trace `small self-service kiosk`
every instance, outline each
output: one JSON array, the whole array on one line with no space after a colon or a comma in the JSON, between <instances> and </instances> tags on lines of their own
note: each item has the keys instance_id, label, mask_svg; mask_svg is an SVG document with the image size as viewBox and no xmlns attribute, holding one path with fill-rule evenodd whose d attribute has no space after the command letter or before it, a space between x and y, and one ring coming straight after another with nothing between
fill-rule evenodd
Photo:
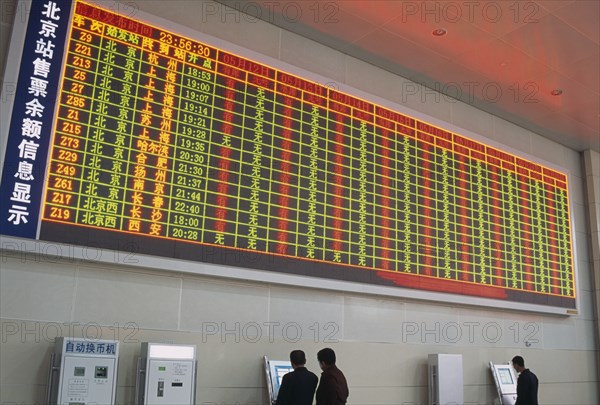
<instances>
[{"instance_id":1,"label":"small self-service kiosk","mask_svg":"<svg viewBox=\"0 0 600 405\"><path fill-rule=\"evenodd\" d=\"M115 404L118 358L118 341L95 340L61 337L56 339L54 352L51 356L46 397L48 404L66 405Z\"/></svg>"},{"instance_id":2,"label":"small self-service kiosk","mask_svg":"<svg viewBox=\"0 0 600 405\"><path fill-rule=\"evenodd\" d=\"M510 363L496 364L490 362L490 368L496 385L499 398L499 403L502 405L514 405L517 397L517 377Z\"/></svg>"},{"instance_id":3,"label":"small self-service kiosk","mask_svg":"<svg viewBox=\"0 0 600 405\"><path fill-rule=\"evenodd\" d=\"M275 404L283 376L288 373L294 371L290 361L269 360L266 355L263 358L268 393L271 404Z\"/></svg>"},{"instance_id":4,"label":"small self-service kiosk","mask_svg":"<svg viewBox=\"0 0 600 405\"><path fill-rule=\"evenodd\" d=\"M429 405L462 405L464 402L463 370L462 355L458 354L429 354L428 359Z\"/></svg>"},{"instance_id":5,"label":"small self-service kiosk","mask_svg":"<svg viewBox=\"0 0 600 405\"><path fill-rule=\"evenodd\" d=\"M195 403L196 367L196 345L189 345L154 343L143 342L141 348L141 355L138 361L138 366L136 382L136 405L190 405Z\"/></svg>"}]
</instances>

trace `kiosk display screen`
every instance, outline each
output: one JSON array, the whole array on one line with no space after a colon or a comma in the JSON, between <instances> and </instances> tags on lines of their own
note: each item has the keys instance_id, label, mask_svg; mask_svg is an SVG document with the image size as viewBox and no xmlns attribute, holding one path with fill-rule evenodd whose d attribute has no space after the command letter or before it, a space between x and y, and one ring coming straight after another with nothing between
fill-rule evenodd
<instances>
[{"instance_id":1,"label":"kiosk display screen","mask_svg":"<svg viewBox=\"0 0 600 405\"><path fill-rule=\"evenodd\" d=\"M3 167L0 220L1 234L196 261L376 285L438 292L571 309L576 307L567 175L560 171L360 98L180 34L175 24L159 27L146 20L126 17L84 1L32 1L15 100L10 121Z\"/></svg>"},{"instance_id":2,"label":"kiosk display screen","mask_svg":"<svg viewBox=\"0 0 600 405\"><path fill-rule=\"evenodd\" d=\"M274 373L275 371L274 380L275 384L274 388L276 393L278 393L280 387L282 382L283 376L290 372L294 371L292 366L290 365L286 366L276 365L278 366L274 366Z\"/></svg>"},{"instance_id":3,"label":"kiosk display screen","mask_svg":"<svg viewBox=\"0 0 600 405\"><path fill-rule=\"evenodd\" d=\"M514 384L513 377L512 379L512 374L509 369L505 368L498 368L498 373L501 385L510 385Z\"/></svg>"},{"instance_id":4,"label":"kiosk display screen","mask_svg":"<svg viewBox=\"0 0 600 405\"><path fill-rule=\"evenodd\" d=\"M267 386L269 393L271 401L273 404L277 399L279 391L282 381L283 377L288 373L294 371L293 367L291 365L290 361L270 360L264 355L265 374L267 379Z\"/></svg>"}]
</instances>

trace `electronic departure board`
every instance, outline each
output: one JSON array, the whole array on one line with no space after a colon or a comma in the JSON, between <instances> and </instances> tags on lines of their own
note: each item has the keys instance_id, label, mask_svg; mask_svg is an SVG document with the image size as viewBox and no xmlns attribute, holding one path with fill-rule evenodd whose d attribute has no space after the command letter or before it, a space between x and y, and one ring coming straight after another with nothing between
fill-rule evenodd
<instances>
[{"instance_id":1,"label":"electronic departure board","mask_svg":"<svg viewBox=\"0 0 600 405\"><path fill-rule=\"evenodd\" d=\"M79 1L35 1L32 6L13 109L2 180L2 234L11 235L195 261L231 265L290 274L565 308L576 308L567 176L549 167L357 97L169 30Z\"/></svg>"}]
</instances>

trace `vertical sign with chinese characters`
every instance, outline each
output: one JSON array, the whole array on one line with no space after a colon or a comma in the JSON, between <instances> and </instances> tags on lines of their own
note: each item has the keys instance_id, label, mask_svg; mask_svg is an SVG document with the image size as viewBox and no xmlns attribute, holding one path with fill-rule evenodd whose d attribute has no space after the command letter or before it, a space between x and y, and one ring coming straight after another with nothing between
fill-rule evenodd
<instances>
[{"instance_id":1,"label":"vertical sign with chinese characters","mask_svg":"<svg viewBox=\"0 0 600 405\"><path fill-rule=\"evenodd\" d=\"M32 238L36 237L39 220L39 209L43 194L48 148L52 137L51 130L54 118L55 103L63 57L65 39L70 20L72 2L68 0L31 1L21 64L14 101L2 174L2 193L0 197L0 233L8 235Z\"/></svg>"}]
</instances>

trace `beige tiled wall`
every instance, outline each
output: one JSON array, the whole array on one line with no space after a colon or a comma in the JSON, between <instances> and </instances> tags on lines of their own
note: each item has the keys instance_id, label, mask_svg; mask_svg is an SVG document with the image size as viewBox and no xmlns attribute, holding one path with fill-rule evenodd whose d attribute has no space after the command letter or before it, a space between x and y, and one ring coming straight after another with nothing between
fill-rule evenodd
<instances>
[{"instance_id":1,"label":"beige tiled wall","mask_svg":"<svg viewBox=\"0 0 600 405\"><path fill-rule=\"evenodd\" d=\"M379 404L422 403L426 402L426 363L429 352L458 353L464 356L465 399L470 403L492 403L494 391L486 365L489 361L504 362L516 354L522 354L542 382L540 396L543 403L561 404L570 402L574 394L578 403L594 404L596 400L596 364L594 360L594 322L578 316L566 318L489 309L479 309L393 298L298 288L132 269L106 265L53 264L33 261L37 258L4 253L0 275L0 293L2 297L2 350L0 354L2 403L33 403L42 401L52 339L58 335L119 339L121 343L118 395L121 404L132 400L134 367L141 341L161 341L198 344L198 403L264 403L264 386L260 360L265 354L272 358L285 359L290 350L299 347L307 351L309 368L317 371L316 352L327 345L334 348L351 385L351 404ZM578 386L578 390L565 392L567 386Z\"/></svg>"},{"instance_id":2,"label":"beige tiled wall","mask_svg":"<svg viewBox=\"0 0 600 405\"><path fill-rule=\"evenodd\" d=\"M265 354L272 358L286 359L291 348L304 348L309 358L308 367L317 373L316 352L327 345L334 348L351 387L350 404L422 404L427 402L427 354L438 352L464 355L465 400L471 404L492 404L496 395L487 366L489 361L503 362L520 353L541 380L540 399L543 404L599 404L593 301L593 290L590 274L592 256L598 261L598 249L589 249L583 174L580 154L473 107L422 90L408 97L403 91L418 85L264 22L223 11L223 6L212 2L143 0L129 3L151 13L330 78L330 85L348 85L471 131L515 151L529 154L567 169L571 175L572 213L575 225L580 314L569 318L496 309L487 309L354 293L347 293L238 280L222 279L103 263L65 261L57 263L49 256L3 252L0 264L0 315L2 323L2 349L0 353L0 403L35 404L43 401L51 343L56 334L116 338L122 343L119 370L118 403L133 403L135 364L141 341L166 341L197 344L199 359L197 404L248 404L266 403L260 359ZM7 27L2 19L3 44ZM7 55L3 45L2 62ZM600 205L597 193L593 203Z\"/></svg>"}]
</instances>

